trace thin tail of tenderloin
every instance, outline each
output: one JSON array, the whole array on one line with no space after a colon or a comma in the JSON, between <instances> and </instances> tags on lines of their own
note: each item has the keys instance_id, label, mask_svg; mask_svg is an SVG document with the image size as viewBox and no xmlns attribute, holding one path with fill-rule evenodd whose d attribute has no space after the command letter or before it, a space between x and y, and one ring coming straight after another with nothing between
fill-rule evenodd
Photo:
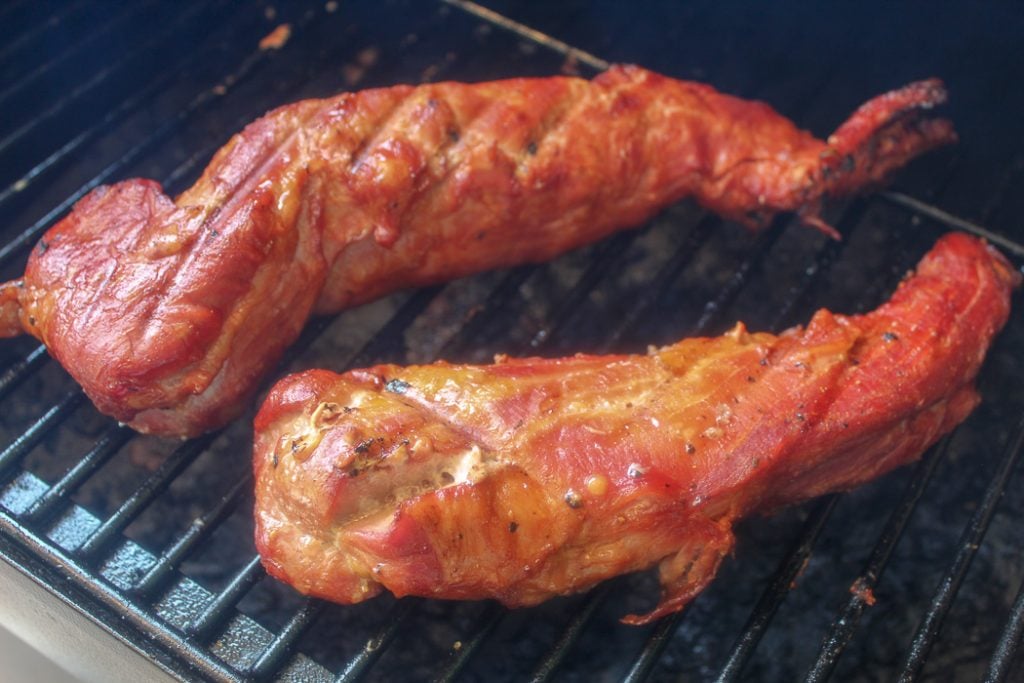
<instances>
[{"instance_id":1,"label":"thin tail of tenderloin","mask_svg":"<svg viewBox=\"0 0 1024 683\"><path fill-rule=\"evenodd\" d=\"M827 139L828 146L823 154L817 180L821 194L836 197L850 195L883 183L889 174L917 156L935 148L956 142L957 136L951 122L946 119L927 117L924 113L947 100L947 92L941 80L933 78L916 82L874 98L864 104ZM804 222L838 238L836 231L818 216L818 202L809 202L798 212Z\"/></svg>"},{"instance_id":2,"label":"thin tail of tenderloin","mask_svg":"<svg viewBox=\"0 0 1024 683\"><path fill-rule=\"evenodd\" d=\"M19 336L25 332L21 321L21 306L19 300L18 293L23 284L21 280L14 280L0 284L0 338Z\"/></svg>"}]
</instances>

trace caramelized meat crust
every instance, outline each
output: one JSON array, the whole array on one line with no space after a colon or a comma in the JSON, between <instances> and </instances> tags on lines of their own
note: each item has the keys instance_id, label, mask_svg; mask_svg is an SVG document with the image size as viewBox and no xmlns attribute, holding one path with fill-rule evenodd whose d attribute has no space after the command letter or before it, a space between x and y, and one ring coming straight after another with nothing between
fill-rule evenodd
<instances>
[{"instance_id":1,"label":"caramelized meat crust","mask_svg":"<svg viewBox=\"0 0 1024 683\"><path fill-rule=\"evenodd\" d=\"M641 356L502 359L490 366L434 365L412 367L385 365L341 374L314 370L284 378L271 392L255 420L256 542L268 572L305 593L344 603L359 602L382 591L450 599L496 599L510 606L532 605L556 595L584 590L614 575L658 565L664 593L650 614L626 618L638 624L680 609L712 579L720 562L733 546L732 526L738 518L858 485L913 460L966 417L979 401L973 382L991 341L1008 317L1011 293L1020 277L1000 255L981 241L958 233L942 238L885 305L866 315L842 316L821 309L808 324L777 335L748 332L741 324L720 338L692 338Z\"/></svg>"},{"instance_id":2,"label":"caramelized meat crust","mask_svg":"<svg viewBox=\"0 0 1024 683\"><path fill-rule=\"evenodd\" d=\"M816 140L762 103L741 101L699 84L677 81L634 67L615 67L590 82L571 78L522 79L474 84L445 83L370 90L285 106L252 123L219 151L196 184L172 201L153 181L134 179L94 190L42 238L32 253L23 279L0 286L0 335L27 332L42 340L102 411L143 432L190 436L216 427L239 413L263 376L296 337L311 312L331 313L402 288L440 281L491 268L540 261L641 222L665 206L688 195L714 212L756 227L780 211L799 211L806 222L828 231L816 214L822 196L847 193L875 183L915 154L955 139L950 123L918 115L946 97L939 81L923 81L870 101L827 141Z\"/></svg>"}]
</instances>

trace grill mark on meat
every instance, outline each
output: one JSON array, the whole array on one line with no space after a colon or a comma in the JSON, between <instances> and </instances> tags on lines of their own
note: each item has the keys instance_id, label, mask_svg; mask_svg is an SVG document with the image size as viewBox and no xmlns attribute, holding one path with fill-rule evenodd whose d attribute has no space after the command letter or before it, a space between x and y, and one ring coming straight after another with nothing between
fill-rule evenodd
<instances>
[{"instance_id":1,"label":"grill mark on meat","mask_svg":"<svg viewBox=\"0 0 1024 683\"><path fill-rule=\"evenodd\" d=\"M819 311L808 324L776 335L746 333L742 326L716 339L692 339L640 356L508 360L488 366L431 365L405 368L389 365L337 375L315 370L282 379L255 419L256 543L268 572L310 594L346 603L365 600L369 592L352 589L380 562L388 571L375 577L392 592L455 599L494 598L514 607L581 590L611 576L660 563L662 600L651 613L626 620L637 625L681 608L709 582L734 542L729 528L738 517L852 487L912 460L966 417L978 401L972 386L986 349L1008 317L1012 291L1022 279L1009 263L979 240L956 233L943 238L888 301L872 313L847 317ZM492 443L500 465L470 485L430 487L416 499L379 507L371 528L329 515L330 511L353 507L416 479L407 471L372 471L340 484L324 476L346 451L326 436L312 457L271 467L274 444L326 396L340 401L367 387L385 387L385 379L401 381L404 391L381 393L330 427L336 438L369 425L383 439L445 434L437 443L435 462L475 462L474 444ZM568 424L608 401L655 387L649 412L619 411L611 439ZM717 426L721 433L689 453L686 430ZM505 423L517 417L510 405L525 405L522 439L509 439ZM510 546L507 514L516 509L517 539L531 537L528 546ZM863 338L863 365L852 366L848 352ZM323 546L305 542L311 536L328 539ZM546 429L551 415L564 429ZM550 542L544 529L562 530Z\"/></svg>"},{"instance_id":2,"label":"grill mark on meat","mask_svg":"<svg viewBox=\"0 0 1024 683\"><path fill-rule=\"evenodd\" d=\"M404 113L404 106L417 94L418 90L407 86L396 86L404 89L401 96L383 117L378 118L369 132L362 137L358 145L352 150L347 174L352 176L363 164L367 163L369 153L382 142L387 141L384 133L389 132L396 120L403 123L398 117L399 113ZM397 133L402 134L400 128Z\"/></svg>"},{"instance_id":3,"label":"grill mark on meat","mask_svg":"<svg viewBox=\"0 0 1024 683\"><path fill-rule=\"evenodd\" d=\"M446 108L458 129L453 137L451 127L447 127L441 139L441 144L429 154L424 154L424 158L443 158L442 174L434 177L431 183L417 189L415 196L404 206L405 210L399 220L400 231L404 216L414 212L415 205L429 203L431 198L448 190L448 183L453 173L464 164L464 159L459 157L459 153L469 145L470 134L475 123L485 116L496 103L492 101L483 107L475 108L469 119L460 123L454 108L441 95L433 95Z\"/></svg>"},{"instance_id":4,"label":"grill mark on meat","mask_svg":"<svg viewBox=\"0 0 1024 683\"><path fill-rule=\"evenodd\" d=\"M524 157L528 165L531 160L536 160L542 158L550 140L558 135L567 121L571 120L578 109L590 100L591 90L575 87L575 83L568 83L564 95L553 112L547 113L539 119L538 126L530 131L528 144L533 146L533 150L525 149L517 156Z\"/></svg>"},{"instance_id":5,"label":"grill mark on meat","mask_svg":"<svg viewBox=\"0 0 1024 683\"><path fill-rule=\"evenodd\" d=\"M915 84L872 100L832 137L836 152L857 157L849 169L821 153L828 147L768 108L628 66L615 67L590 83L566 78L379 89L286 106L249 125L217 153L199 180L173 203L152 181L134 179L94 191L42 238L48 245L63 237L62 249L32 250L16 306L5 306L3 330L17 331L9 318L21 316L23 328L41 338L102 411L140 430L168 435L194 435L221 425L227 403L236 399L227 382L217 386L224 396L194 401L187 397L202 387L181 384L204 355L214 353L219 364L224 324L238 325L235 338L276 327L286 339L268 333L265 345L246 345L247 353L231 356L239 392L251 394L284 345L294 341L297 311L281 299L253 309L251 317L233 315L255 282L265 287L269 279L254 279L255 272L284 254L272 249L281 232L295 230L295 205L303 183L320 177L326 185L301 200L324 202L323 258L334 265L316 303L318 312L331 313L402 288L443 281L482 270L544 260L643 221L668 204L689 195L720 216L757 227L775 212L796 210L807 225L830 231L817 215L821 196L846 193L876 181L912 156L955 139L951 125L883 127L902 111L937 104L943 91L937 80ZM467 131L438 130L428 110L419 118L407 100L414 94L449 104L456 119L472 119ZM725 187L702 186L709 159L757 158L779 154L779 165L758 164L738 166ZM68 282L67 273L102 270L104 257L114 261L124 276L104 283ZM156 406L168 406L168 417L160 426L134 417ZM832 169L810 188L803 167ZM414 143L416 134L402 135L404 126L421 127L431 144ZM116 227L118 236L98 251L96 240ZM275 261L268 267L282 274L303 271ZM489 102L510 103L479 118ZM381 150L379 167L371 152Z\"/></svg>"}]
</instances>

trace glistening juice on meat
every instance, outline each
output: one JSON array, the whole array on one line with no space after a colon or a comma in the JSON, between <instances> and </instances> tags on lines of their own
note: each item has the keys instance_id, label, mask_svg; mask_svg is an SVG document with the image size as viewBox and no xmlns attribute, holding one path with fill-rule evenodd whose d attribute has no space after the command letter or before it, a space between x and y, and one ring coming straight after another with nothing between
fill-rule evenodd
<instances>
[{"instance_id":1,"label":"glistening juice on meat","mask_svg":"<svg viewBox=\"0 0 1024 683\"><path fill-rule=\"evenodd\" d=\"M946 98L939 81L922 81L869 101L826 141L816 139L762 103L742 101L700 84L678 81L635 67L615 67L591 81L569 78L521 79L473 84L446 83L376 89L283 106L248 126L216 154L197 183L172 201L153 181L135 179L95 189L42 238L30 255L24 277L0 286L0 336L28 332L41 340L103 412L145 433L185 436L216 428L241 412L260 382L313 313L334 312L402 288L436 282L487 269L544 260L625 227L636 226L667 205L688 196L720 215L757 228L779 211L797 211L807 224L830 231L817 214L823 196L847 194L874 184L915 155L956 138L949 121L919 115Z\"/></svg>"},{"instance_id":2,"label":"glistening juice on meat","mask_svg":"<svg viewBox=\"0 0 1024 683\"><path fill-rule=\"evenodd\" d=\"M915 459L968 415L979 401L973 383L991 341L1008 319L1011 293L1021 279L1001 255L980 240L958 233L943 237L886 304L866 315L844 316L820 310L807 325L777 335L748 332L741 324L722 337L688 339L642 356L505 359L492 365L381 366L339 374L316 370L287 377L273 389L255 420L256 542L268 572L306 593L343 603L359 602L382 592L452 599L496 599L510 606L532 605L557 595L584 590L611 576L658 565L663 594L658 605L646 615L626 617L640 624L681 608L706 586L733 545L732 527L737 518L856 486Z\"/></svg>"}]
</instances>

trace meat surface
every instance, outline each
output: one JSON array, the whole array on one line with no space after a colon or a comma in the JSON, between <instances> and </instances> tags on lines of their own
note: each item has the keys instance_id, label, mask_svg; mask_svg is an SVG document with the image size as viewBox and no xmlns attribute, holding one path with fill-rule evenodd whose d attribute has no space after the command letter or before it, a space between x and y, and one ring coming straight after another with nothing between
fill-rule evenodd
<instances>
[{"instance_id":1,"label":"meat surface","mask_svg":"<svg viewBox=\"0 0 1024 683\"><path fill-rule=\"evenodd\" d=\"M521 79L475 84L445 83L370 90L285 106L252 123L219 151L196 184L172 201L153 181L134 179L94 190L42 238L30 256L24 278L0 286L0 336L28 332L41 340L102 411L145 433L190 436L219 426L241 412L262 377L297 336L311 312L330 313L402 288L440 281L491 268L540 261L643 221L665 206L688 195L715 213L757 227L779 211L797 211L808 224L830 231L816 214L823 196L849 193L877 182L914 155L956 138L948 121L919 116L946 96L938 80L922 81L868 102L826 141L816 140L762 103L743 101L698 84L673 80L636 67L615 67L590 82L571 78Z\"/></svg>"},{"instance_id":2,"label":"meat surface","mask_svg":"<svg viewBox=\"0 0 1024 683\"><path fill-rule=\"evenodd\" d=\"M821 309L808 324L777 335L748 332L741 324L720 338L691 338L642 356L500 359L493 365L378 366L341 375L315 370L284 378L270 393L255 422L256 543L268 572L304 593L343 603L356 603L381 592L451 599L496 599L510 606L532 605L556 595L581 591L615 575L658 565L663 593L659 605L646 615L626 618L640 624L681 608L706 586L733 545L732 526L738 518L855 486L913 460L968 415L979 401L973 382L992 339L1008 318L1012 290L1021 279L1000 254L978 239L955 233L942 238L885 305L866 315L842 316Z\"/></svg>"}]
</instances>

